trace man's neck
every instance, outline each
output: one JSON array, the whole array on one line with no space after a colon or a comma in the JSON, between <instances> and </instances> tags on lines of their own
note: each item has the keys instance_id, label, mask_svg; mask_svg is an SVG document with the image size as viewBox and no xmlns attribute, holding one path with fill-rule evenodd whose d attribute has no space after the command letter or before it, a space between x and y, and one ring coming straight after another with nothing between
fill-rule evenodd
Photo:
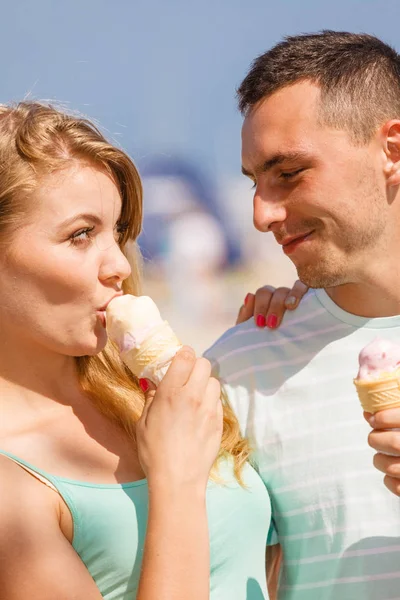
<instances>
[{"instance_id":1,"label":"man's neck","mask_svg":"<svg viewBox=\"0 0 400 600\"><path fill-rule=\"evenodd\" d=\"M398 233L400 225L400 196L396 207L392 198L392 214L384 235L373 245L355 257L350 255L349 260L351 272L348 273L349 282L335 287L326 288L326 292L335 304L347 312L361 317L374 318L395 316L400 314L400 237Z\"/></svg>"},{"instance_id":2,"label":"man's neck","mask_svg":"<svg viewBox=\"0 0 400 600\"><path fill-rule=\"evenodd\" d=\"M381 277L375 281L369 281L362 283L350 283L326 289L327 294L338 306L347 312L363 317L376 318L400 315L400 268L398 273L394 272L389 280L385 280Z\"/></svg>"}]
</instances>

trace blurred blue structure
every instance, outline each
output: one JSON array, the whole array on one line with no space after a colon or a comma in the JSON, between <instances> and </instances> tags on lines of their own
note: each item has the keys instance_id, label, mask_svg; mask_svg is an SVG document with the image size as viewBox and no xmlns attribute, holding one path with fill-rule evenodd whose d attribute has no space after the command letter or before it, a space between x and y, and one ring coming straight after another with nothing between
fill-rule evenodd
<instances>
[{"instance_id":1,"label":"blurred blue structure","mask_svg":"<svg viewBox=\"0 0 400 600\"><path fill-rule=\"evenodd\" d=\"M215 188L196 165L176 157L156 157L152 158L146 157L146 163L140 170L144 187L144 214L143 231L139 239L139 244L145 260L156 261L166 258L168 254L168 229L170 224L186 212L206 213L213 218L223 234L226 247L226 261L227 265L233 265L241 260L241 251L239 241L233 235L222 212L221 207L215 192Z\"/></svg>"}]
</instances>

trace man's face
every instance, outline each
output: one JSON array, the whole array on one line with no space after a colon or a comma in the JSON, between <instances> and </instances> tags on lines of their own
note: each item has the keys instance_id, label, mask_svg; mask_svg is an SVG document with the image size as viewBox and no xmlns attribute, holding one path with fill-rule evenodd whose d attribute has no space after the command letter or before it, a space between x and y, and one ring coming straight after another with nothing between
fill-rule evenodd
<instances>
[{"instance_id":1,"label":"man's face","mask_svg":"<svg viewBox=\"0 0 400 600\"><path fill-rule=\"evenodd\" d=\"M254 181L254 224L259 231L272 232L296 267L301 280L312 287L330 287L360 280L366 265L387 250L385 237L389 216L385 179L382 167L383 153L376 138L365 146L356 146L348 132L327 127L319 121L319 88L307 81L280 90L254 107L244 121L242 132L242 162L244 174Z\"/></svg>"}]
</instances>

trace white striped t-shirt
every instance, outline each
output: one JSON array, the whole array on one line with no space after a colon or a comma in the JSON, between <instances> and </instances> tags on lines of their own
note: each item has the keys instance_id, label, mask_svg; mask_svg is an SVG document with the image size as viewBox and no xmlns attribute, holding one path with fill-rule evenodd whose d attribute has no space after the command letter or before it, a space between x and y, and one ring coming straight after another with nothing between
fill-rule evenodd
<instances>
[{"instance_id":1,"label":"white striped t-shirt","mask_svg":"<svg viewBox=\"0 0 400 600\"><path fill-rule=\"evenodd\" d=\"M251 320L226 332L205 355L213 362L240 422L242 432L253 444L255 463L271 497L273 521L270 543L281 542L284 552L284 565L280 586L279 600L400 600L400 500L388 491L383 483L383 475L372 466L373 450L368 446L367 439L370 428L363 418L353 381L358 369L358 354L363 346L378 336L400 341L400 316L374 319L361 318L343 311L321 290L311 290L296 311L286 313L283 323L278 330L258 329Z\"/></svg>"}]
</instances>

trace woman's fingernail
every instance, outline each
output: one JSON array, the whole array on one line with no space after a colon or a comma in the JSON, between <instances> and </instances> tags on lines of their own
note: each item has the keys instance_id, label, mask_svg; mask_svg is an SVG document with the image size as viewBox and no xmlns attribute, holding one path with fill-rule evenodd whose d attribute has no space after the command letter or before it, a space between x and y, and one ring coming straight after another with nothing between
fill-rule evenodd
<instances>
[{"instance_id":1,"label":"woman's fingernail","mask_svg":"<svg viewBox=\"0 0 400 600\"><path fill-rule=\"evenodd\" d=\"M375 428L375 416L373 415L371 415L368 420L370 425L374 430Z\"/></svg>"},{"instance_id":2,"label":"woman's fingernail","mask_svg":"<svg viewBox=\"0 0 400 600\"><path fill-rule=\"evenodd\" d=\"M148 383L147 379L143 378L140 378L139 381L140 386L143 392L145 392L147 391L149 387L149 383Z\"/></svg>"},{"instance_id":3,"label":"woman's fingernail","mask_svg":"<svg viewBox=\"0 0 400 600\"><path fill-rule=\"evenodd\" d=\"M264 315L260 314L258 314L256 318L256 325L259 327L265 327L266 323L266 319Z\"/></svg>"},{"instance_id":4,"label":"woman's fingernail","mask_svg":"<svg viewBox=\"0 0 400 600\"><path fill-rule=\"evenodd\" d=\"M251 294L249 293L248 293L245 298L244 301L244 305L246 305L250 298Z\"/></svg>"},{"instance_id":5,"label":"woman's fingernail","mask_svg":"<svg viewBox=\"0 0 400 600\"><path fill-rule=\"evenodd\" d=\"M277 315L273 314L270 314L268 317L267 322L266 320L267 327L271 328L275 328L278 320Z\"/></svg>"},{"instance_id":6,"label":"woman's fingernail","mask_svg":"<svg viewBox=\"0 0 400 600\"><path fill-rule=\"evenodd\" d=\"M297 298L294 296L288 296L285 302L285 305L288 306L294 306L297 302Z\"/></svg>"}]
</instances>

